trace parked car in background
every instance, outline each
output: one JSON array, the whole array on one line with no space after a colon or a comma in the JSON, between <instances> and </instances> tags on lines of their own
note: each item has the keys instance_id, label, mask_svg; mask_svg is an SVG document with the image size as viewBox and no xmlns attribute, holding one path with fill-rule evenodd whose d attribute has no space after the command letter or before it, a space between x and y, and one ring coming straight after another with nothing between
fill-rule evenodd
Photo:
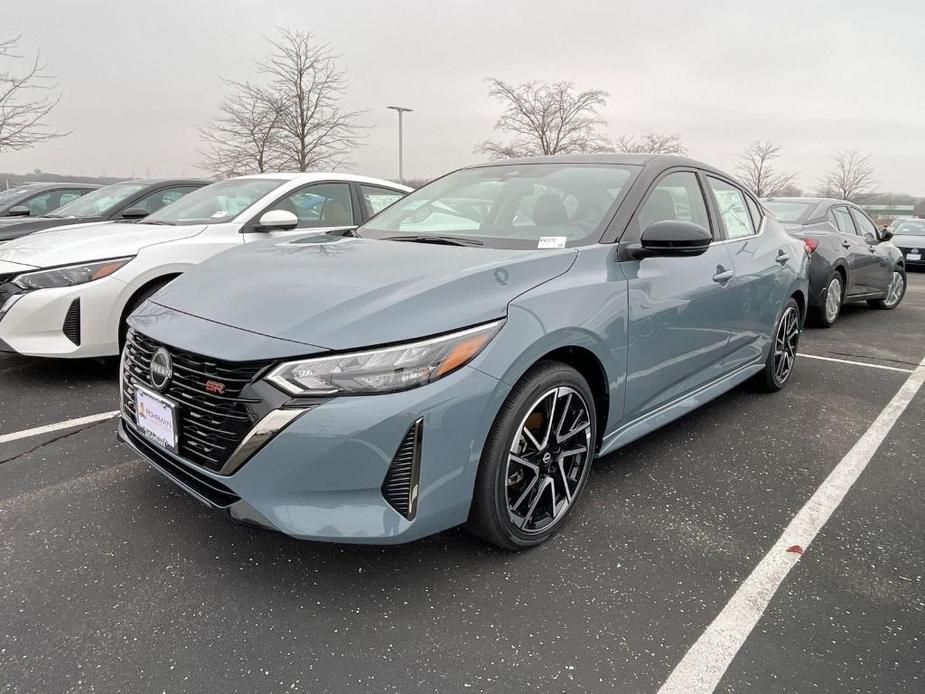
<instances>
[{"instance_id":1,"label":"parked car in background","mask_svg":"<svg viewBox=\"0 0 925 694\"><path fill-rule=\"evenodd\" d=\"M100 187L96 184L84 183L45 182L43 183L28 183L5 190L0 191L0 218L15 217L35 217L42 216Z\"/></svg>"},{"instance_id":2,"label":"parked car in background","mask_svg":"<svg viewBox=\"0 0 925 694\"><path fill-rule=\"evenodd\" d=\"M200 262L224 250L256 240L303 235L307 232L351 228L369 218L377 207L401 197L410 189L384 181L354 176L317 174L274 174L228 179L192 192L142 220L131 223L98 224L43 232L0 245L0 349L29 355L67 358L113 356L119 353L125 317L150 294ZM252 287L251 276L226 278L226 282ZM209 292L222 293L227 287L215 286Z\"/></svg>"},{"instance_id":3,"label":"parked car in background","mask_svg":"<svg viewBox=\"0 0 925 694\"><path fill-rule=\"evenodd\" d=\"M223 253L167 286L132 315L121 370L121 436L158 470L202 501L235 517L301 538L355 542L403 542L464 523L483 539L512 550L539 544L557 530L583 493L591 462L752 378L770 392L786 386L793 369L806 299L808 258L803 243L788 235L734 179L704 164L675 156L610 155L545 157L473 167L451 173L397 201L352 234L285 237Z\"/></svg>"},{"instance_id":4,"label":"parked car in background","mask_svg":"<svg viewBox=\"0 0 925 694\"><path fill-rule=\"evenodd\" d=\"M830 327L836 320L845 302L865 301L873 308L888 310L896 308L903 299L906 288L905 259L897 247L890 243L891 233L886 230L880 231L861 208L847 201L821 198L769 198L762 201L789 233L803 240L811 254L810 275L810 317L818 327Z\"/></svg>"},{"instance_id":5,"label":"parked car in background","mask_svg":"<svg viewBox=\"0 0 925 694\"><path fill-rule=\"evenodd\" d=\"M902 252L907 267L925 267L925 219L904 219L892 229L893 237L891 241Z\"/></svg>"},{"instance_id":6,"label":"parked car in background","mask_svg":"<svg viewBox=\"0 0 925 694\"><path fill-rule=\"evenodd\" d=\"M0 218L0 243L42 230L58 227L118 220L138 220L181 198L188 193L209 184L209 181L192 179L164 179L160 180L126 181L101 187L54 210L39 216Z\"/></svg>"}]
</instances>

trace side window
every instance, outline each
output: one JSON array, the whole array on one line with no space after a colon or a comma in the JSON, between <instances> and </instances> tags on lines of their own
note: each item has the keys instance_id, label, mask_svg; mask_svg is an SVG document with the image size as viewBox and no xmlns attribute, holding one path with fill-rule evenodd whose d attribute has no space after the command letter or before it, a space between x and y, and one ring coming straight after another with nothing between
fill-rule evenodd
<instances>
[{"instance_id":1,"label":"side window","mask_svg":"<svg viewBox=\"0 0 925 694\"><path fill-rule=\"evenodd\" d=\"M662 178L651 192L639 212L638 221L641 232L654 223L661 221L676 220L692 222L700 225L707 229L711 228L704 199L696 174L688 171L670 173Z\"/></svg>"},{"instance_id":2,"label":"side window","mask_svg":"<svg viewBox=\"0 0 925 694\"><path fill-rule=\"evenodd\" d=\"M284 210L295 214L299 221L297 228L342 227L354 225L354 219L349 187L348 183L317 183L300 189L273 204L269 210Z\"/></svg>"},{"instance_id":3,"label":"side window","mask_svg":"<svg viewBox=\"0 0 925 694\"><path fill-rule=\"evenodd\" d=\"M755 229L748 207L745 194L736 187L721 180L708 176L707 178L718 213L726 232L727 238L734 239L746 237L755 233Z\"/></svg>"},{"instance_id":4,"label":"side window","mask_svg":"<svg viewBox=\"0 0 925 694\"><path fill-rule=\"evenodd\" d=\"M84 194L85 190L62 190L58 192L58 198L55 204L58 208L73 201L80 197Z\"/></svg>"},{"instance_id":5,"label":"side window","mask_svg":"<svg viewBox=\"0 0 925 694\"><path fill-rule=\"evenodd\" d=\"M841 232L847 234L856 235L857 233L847 208L843 206L833 207L830 213L837 229Z\"/></svg>"},{"instance_id":6,"label":"side window","mask_svg":"<svg viewBox=\"0 0 925 694\"><path fill-rule=\"evenodd\" d=\"M178 186L160 190L153 193L132 204L131 207L137 207L145 209L151 214L176 201L197 188L193 186Z\"/></svg>"},{"instance_id":7,"label":"side window","mask_svg":"<svg viewBox=\"0 0 925 694\"><path fill-rule=\"evenodd\" d=\"M361 195L369 215L372 216L378 213L405 195L403 192L371 185L361 184L360 186Z\"/></svg>"},{"instance_id":8,"label":"side window","mask_svg":"<svg viewBox=\"0 0 925 694\"><path fill-rule=\"evenodd\" d=\"M755 230L759 231L761 227L761 223L763 216L763 212L761 208L752 197L746 195L746 200L752 219Z\"/></svg>"},{"instance_id":9,"label":"side window","mask_svg":"<svg viewBox=\"0 0 925 694\"><path fill-rule=\"evenodd\" d=\"M54 205L54 200L57 197L54 191L48 191L32 197L25 201L19 203L19 206L23 206L29 209L31 216L41 216L51 211L59 205Z\"/></svg>"},{"instance_id":10,"label":"side window","mask_svg":"<svg viewBox=\"0 0 925 694\"><path fill-rule=\"evenodd\" d=\"M861 236L865 236L867 234L871 234L875 239L879 239L879 235L875 226L861 211L852 207L847 209L849 209L852 216Z\"/></svg>"}]
</instances>

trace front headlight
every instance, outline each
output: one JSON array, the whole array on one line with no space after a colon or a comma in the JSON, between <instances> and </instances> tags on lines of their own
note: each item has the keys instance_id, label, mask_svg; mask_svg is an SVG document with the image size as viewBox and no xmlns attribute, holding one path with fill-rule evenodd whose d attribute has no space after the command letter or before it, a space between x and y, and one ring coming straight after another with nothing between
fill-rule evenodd
<instances>
[{"instance_id":1,"label":"front headlight","mask_svg":"<svg viewBox=\"0 0 925 694\"><path fill-rule=\"evenodd\" d=\"M312 358L281 364L267 376L267 380L291 395L300 396L318 396L340 394L366 394L398 391L426 384L446 375L467 363L477 355L497 333L503 322L499 320L462 331L421 341L366 351L327 357Z\"/></svg>"},{"instance_id":2,"label":"front headlight","mask_svg":"<svg viewBox=\"0 0 925 694\"><path fill-rule=\"evenodd\" d=\"M127 257L60 267L21 274L13 279L13 283L23 289L30 290L74 286L103 278L115 272L132 260L135 256Z\"/></svg>"}]
</instances>

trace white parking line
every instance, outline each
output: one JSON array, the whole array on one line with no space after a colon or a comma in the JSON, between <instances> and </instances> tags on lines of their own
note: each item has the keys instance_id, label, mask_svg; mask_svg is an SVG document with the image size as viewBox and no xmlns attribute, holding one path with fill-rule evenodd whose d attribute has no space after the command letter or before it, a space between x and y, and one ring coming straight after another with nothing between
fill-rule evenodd
<instances>
[{"instance_id":1,"label":"white parking line","mask_svg":"<svg viewBox=\"0 0 925 694\"><path fill-rule=\"evenodd\" d=\"M867 367L906 373L913 373L914 369L887 366L857 361L808 354L800 352L797 358L804 358L813 359Z\"/></svg>"},{"instance_id":2,"label":"white parking line","mask_svg":"<svg viewBox=\"0 0 925 694\"><path fill-rule=\"evenodd\" d=\"M78 427L110 419L118 415L119 411L111 411L74 419L73 419L11 433L0 435L0 444L49 433L61 430Z\"/></svg>"},{"instance_id":3,"label":"white parking line","mask_svg":"<svg viewBox=\"0 0 925 694\"><path fill-rule=\"evenodd\" d=\"M658 694L713 692L726 670L760 618L780 585L863 471L899 417L925 382L925 357L854 446L844 457L792 520L767 555L763 558L714 620L681 660L660 689Z\"/></svg>"}]
</instances>

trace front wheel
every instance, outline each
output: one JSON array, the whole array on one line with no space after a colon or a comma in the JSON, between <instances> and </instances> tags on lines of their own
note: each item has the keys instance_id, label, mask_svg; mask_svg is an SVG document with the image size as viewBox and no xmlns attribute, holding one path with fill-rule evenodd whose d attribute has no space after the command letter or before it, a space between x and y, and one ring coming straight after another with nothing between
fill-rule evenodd
<instances>
[{"instance_id":1,"label":"front wheel","mask_svg":"<svg viewBox=\"0 0 925 694\"><path fill-rule=\"evenodd\" d=\"M755 382L763 390L767 392L775 392L780 390L785 386L791 375L796 358L800 332L800 309L795 299L791 298L785 303L774 330L771 347L763 370L756 375Z\"/></svg>"},{"instance_id":2,"label":"front wheel","mask_svg":"<svg viewBox=\"0 0 925 694\"><path fill-rule=\"evenodd\" d=\"M882 299L870 300L866 303L872 308L883 310L891 310L896 308L901 302L905 295L907 280L905 269L898 267L893 270L890 284L885 295Z\"/></svg>"},{"instance_id":3,"label":"front wheel","mask_svg":"<svg viewBox=\"0 0 925 694\"><path fill-rule=\"evenodd\" d=\"M546 361L538 364L521 379L511 392L496 417L483 450L471 511L466 526L470 532L504 549L519 550L540 544L556 532L579 498L585 486L595 450L596 434L596 412L592 393L585 379L574 369L560 362Z\"/></svg>"}]
</instances>

